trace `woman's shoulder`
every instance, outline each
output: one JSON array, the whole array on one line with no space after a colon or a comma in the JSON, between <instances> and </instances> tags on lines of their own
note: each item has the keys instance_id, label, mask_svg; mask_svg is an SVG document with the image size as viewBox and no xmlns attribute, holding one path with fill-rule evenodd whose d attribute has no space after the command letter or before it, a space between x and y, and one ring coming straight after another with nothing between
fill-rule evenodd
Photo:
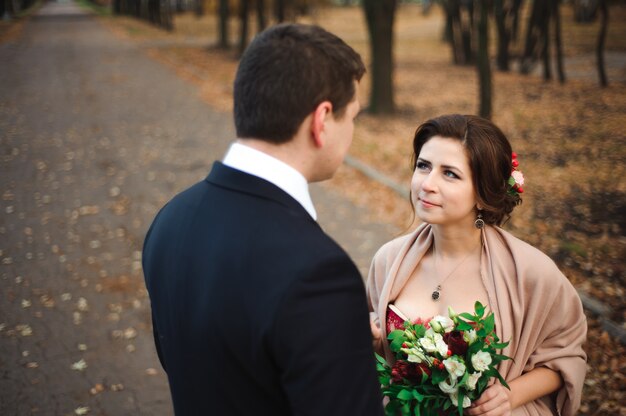
<instances>
[{"instance_id":1,"label":"woman's shoulder","mask_svg":"<svg viewBox=\"0 0 626 416\"><path fill-rule=\"evenodd\" d=\"M495 232L497 237L506 247L511 254L516 268L524 273L526 277L531 279L535 276L544 280L550 275L557 279L567 279L559 269L555 262L545 253L539 249L509 232L498 227L491 227Z\"/></svg>"},{"instance_id":2,"label":"woman's shoulder","mask_svg":"<svg viewBox=\"0 0 626 416\"><path fill-rule=\"evenodd\" d=\"M374 259L375 262L387 262L394 259L403 249L407 244L411 244L419 234L423 231L427 224L422 224L412 231L408 233L395 238L382 245L375 254Z\"/></svg>"}]
</instances>

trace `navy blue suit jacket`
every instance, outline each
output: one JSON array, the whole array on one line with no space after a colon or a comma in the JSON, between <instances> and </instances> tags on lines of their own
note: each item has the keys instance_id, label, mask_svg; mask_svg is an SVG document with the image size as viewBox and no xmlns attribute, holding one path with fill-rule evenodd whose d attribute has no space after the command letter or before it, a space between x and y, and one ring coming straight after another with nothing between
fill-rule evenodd
<instances>
[{"instance_id":1,"label":"navy blue suit jacket","mask_svg":"<svg viewBox=\"0 0 626 416\"><path fill-rule=\"evenodd\" d=\"M296 200L271 183L216 162L208 177L175 197L159 212L146 237L143 255L144 274L152 305L153 324L157 351L168 376L176 415L284 415L353 416L382 415L381 395L376 376L364 287L358 270L345 252L325 233Z\"/></svg>"}]
</instances>

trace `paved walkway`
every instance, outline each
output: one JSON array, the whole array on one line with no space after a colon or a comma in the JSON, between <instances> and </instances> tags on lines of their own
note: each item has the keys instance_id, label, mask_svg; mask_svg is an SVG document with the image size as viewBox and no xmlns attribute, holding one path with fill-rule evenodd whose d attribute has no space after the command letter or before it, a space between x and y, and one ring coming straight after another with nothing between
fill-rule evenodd
<instances>
[{"instance_id":1,"label":"paved walkway","mask_svg":"<svg viewBox=\"0 0 626 416\"><path fill-rule=\"evenodd\" d=\"M0 415L172 415L167 382L154 351L150 325L150 310L140 267L140 255L144 234L158 208L174 194L206 176L213 159L220 159L233 137L230 117L212 110L199 99L195 87L178 79L172 71L147 58L139 47L116 38L72 3L49 3L26 23L19 38L0 45L2 72L0 79ZM313 192L321 223L353 255L362 271L366 271L373 252L396 231L389 225L367 223L364 211L325 187L316 186Z\"/></svg>"}]
</instances>

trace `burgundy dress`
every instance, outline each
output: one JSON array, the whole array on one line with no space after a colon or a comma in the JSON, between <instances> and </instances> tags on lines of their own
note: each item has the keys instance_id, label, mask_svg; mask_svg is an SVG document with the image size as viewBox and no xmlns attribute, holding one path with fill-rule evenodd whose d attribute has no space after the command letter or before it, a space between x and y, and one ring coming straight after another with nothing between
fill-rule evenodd
<instances>
[{"instance_id":1,"label":"burgundy dress","mask_svg":"<svg viewBox=\"0 0 626 416\"><path fill-rule=\"evenodd\" d=\"M386 329L387 335L393 331L398 329L403 330L404 328L404 322L408 320L397 312L392 308L389 305L387 309Z\"/></svg>"}]
</instances>

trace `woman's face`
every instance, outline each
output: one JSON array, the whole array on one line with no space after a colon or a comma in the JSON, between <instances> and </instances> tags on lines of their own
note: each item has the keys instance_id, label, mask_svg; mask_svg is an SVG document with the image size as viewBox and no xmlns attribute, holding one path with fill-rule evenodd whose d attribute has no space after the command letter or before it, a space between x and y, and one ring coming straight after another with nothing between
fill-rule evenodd
<instances>
[{"instance_id":1,"label":"woman's face","mask_svg":"<svg viewBox=\"0 0 626 416\"><path fill-rule=\"evenodd\" d=\"M472 178L472 174L465 148L459 140L438 136L434 136L422 146L411 182L412 199L418 219L431 224L449 225L454 224L466 224L471 225L475 219L475 207L477 203Z\"/></svg>"}]
</instances>

